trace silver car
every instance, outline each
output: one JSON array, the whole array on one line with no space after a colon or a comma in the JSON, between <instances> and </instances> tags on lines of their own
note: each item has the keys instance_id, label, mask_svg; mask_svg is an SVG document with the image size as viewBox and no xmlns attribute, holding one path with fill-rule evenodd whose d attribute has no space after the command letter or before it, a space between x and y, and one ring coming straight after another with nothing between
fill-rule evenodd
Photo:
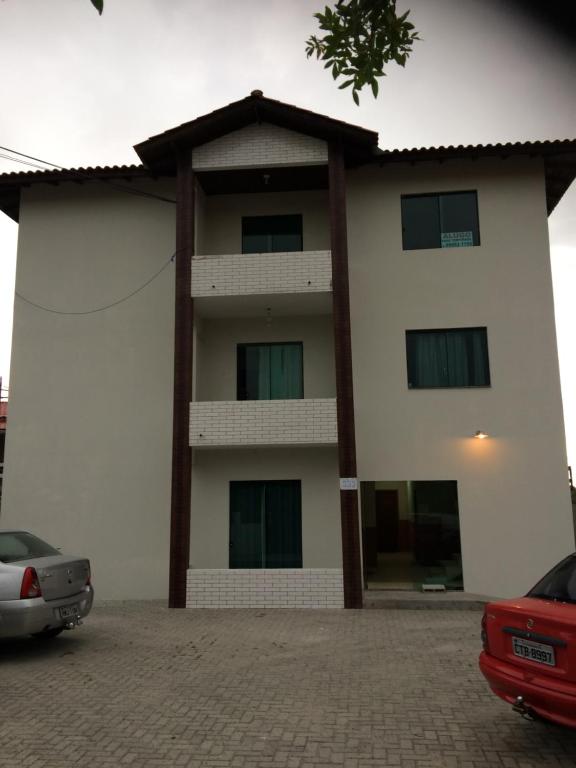
<instances>
[{"instance_id":1,"label":"silver car","mask_svg":"<svg viewBox=\"0 0 576 768\"><path fill-rule=\"evenodd\" d=\"M66 629L72 629L81 624L83 619L91 610L94 594L90 578L90 564L88 559L66 556L29 532L16 530L0 531L0 638L14 637L30 635L43 639L53 638Z\"/></svg>"}]
</instances>

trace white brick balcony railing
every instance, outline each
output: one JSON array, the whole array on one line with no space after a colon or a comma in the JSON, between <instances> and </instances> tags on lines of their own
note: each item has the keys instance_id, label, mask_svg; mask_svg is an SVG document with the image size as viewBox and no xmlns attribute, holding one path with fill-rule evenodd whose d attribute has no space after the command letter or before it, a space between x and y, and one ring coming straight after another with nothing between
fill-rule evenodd
<instances>
[{"instance_id":1,"label":"white brick balcony railing","mask_svg":"<svg viewBox=\"0 0 576 768\"><path fill-rule=\"evenodd\" d=\"M214 401L192 402L190 406L190 445L194 447L216 447L315 445L335 445L337 441L336 399L304 399L249 401Z\"/></svg>"},{"instance_id":2,"label":"white brick balcony railing","mask_svg":"<svg viewBox=\"0 0 576 768\"><path fill-rule=\"evenodd\" d=\"M266 253L258 254L239 254L215 256L195 256L192 261L192 296L196 298L214 296L258 295L304 293L325 293L331 291L331 251L304 251L300 252Z\"/></svg>"},{"instance_id":3,"label":"white brick balcony railing","mask_svg":"<svg viewBox=\"0 0 576 768\"><path fill-rule=\"evenodd\" d=\"M188 569L187 574L187 608L343 608L343 584L342 569L284 569Z\"/></svg>"}]
</instances>

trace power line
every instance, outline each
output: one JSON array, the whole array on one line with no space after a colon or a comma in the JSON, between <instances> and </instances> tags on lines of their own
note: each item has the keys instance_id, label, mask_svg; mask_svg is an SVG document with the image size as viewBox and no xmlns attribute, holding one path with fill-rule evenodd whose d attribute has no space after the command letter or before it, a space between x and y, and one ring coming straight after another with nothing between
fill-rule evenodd
<instances>
[{"instance_id":1,"label":"power line","mask_svg":"<svg viewBox=\"0 0 576 768\"><path fill-rule=\"evenodd\" d=\"M12 149L0 145L0 150L7 151L25 158L39 162L44 164L49 165L61 170L65 170L64 167L58 165L53 163L48 162L36 157L28 155Z\"/></svg>"},{"instance_id":2,"label":"power line","mask_svg":"<svg viewBox=\"0 0 576 768\"><path fill-rule=\"evenodd\" d=\"M134 188L127 187L123 185L112 182L106 179L101 180L113 188L133 195L152 198L166 203L177 204L176 200L142 190Z\"/></svg>"},{"instance_id":3,"label":"power line","mask_svg":"<svg viewBox=\"0 0 576 768\"><path fill-rule=\"evenodd\" d=\"M9 156L9 155L0 152L0 157L16 163L22 164L28 166L44 171L49 170L44 167L37 164Z\"/></svg>"},{"instance_id":4,"label":"power line","mask_svg":"<svg viewBox=\"0 0 576 768\"><path fill-rule=\"evenodd\" d=\"M15 295L22 301L40 310L54 314L72 316L88 315L104 311L114 307L128 300L140 292L156 279L168 266L174 259L178 251L175 251L159 270L140 286L129 294L107 305L89 310L81 311L63 311L44 306L27 298L15 290ZM64 167L24 153L0 145L0 149L28 160L23 160L0 153L0 157L15 162L36 168L42 171L47 171L51 169L38 166L34 161L48 165L59 170L66 170ZM157 199L164 202L175 204L175 200L142 190L132 188L103 179L103 181L111 187L130 194Z\"/></svg>"},{"instance_id":5,"label":"power line","mask_svg":"<svg viewBox=\"0 0 576 768\"><path fill-rule=\"evenodd\" d=\"M151 276L148 280L136 289L124 297L104 306L89 310L81 311L62 311L47 307L32 301L16 291L15 294L20 300L36 308L53 314L71 316L88 315L104 311L120 304L128 300L140 292L156 279L168 266L174 259L178 252L176 250L155 274Z\"/></svg>"},{"instance_id":6,"label":"power line","mask_svg":"<svg viewBox=\"0 0 576 768\"><path fill-rule=\"evenodd\" d=\"M130 187L105 179L100 179L110 187L133 195L150 198L169 203L176 204L176 200L142 190ZM36 161L45 165L51 166L56 169L64 171L68 170L62 166L44 160L0 145L0 149L30 160ZM0 157L19 163L36 168L41 171L48 171L52 169L43 167L29 162L8 156L0 153Z\"/></svg>"}]
</instances>

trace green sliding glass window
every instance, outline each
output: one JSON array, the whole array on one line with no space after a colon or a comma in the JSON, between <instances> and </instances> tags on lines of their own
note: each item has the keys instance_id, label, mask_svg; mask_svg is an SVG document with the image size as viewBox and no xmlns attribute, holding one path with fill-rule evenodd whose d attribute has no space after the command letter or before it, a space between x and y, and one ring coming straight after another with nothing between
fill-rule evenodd
<instances>
[{"instance_id":1,"label":"green sliding glass window","mask_svg":"<svg viewBox=\"0 0 576 768\"><path fill-rule=\"evenodd\" d=\"M302 215L294 215L242 217L242 253L290 252L303 250Z\"/></svg>"},{"instance_id":2,"label":"green sliding glass window","mask_svg":"<svg viewBox=\"0 0 576 768\"><path fill-rule=\"evenodd\" d=\"M403 250L476 246L480 244L477 198L476 191L401 196L401 205Z\"/></svg>"},{"instance_id":3,"label":"green sliding glass window","mask_svg":"<svg viewBox=\"0 0 576 768\"><path fill-rule=\"evenodd\" d=\"M408 376L408 387L413 388L472 387L490 386L490 378L486 327L472 328L406 331L406 340Z\"/></svg>"},{"instance_id":4,"label":"green sliding glass window","mask_svg":"<svg viewBox=\"0 0 576 768\"><path fill-rule=\"evenodd\" d=\"M230 483L230 518L229 567L242 569L255 568L302 568L301 484L297 479L288 481L235 481Z\"/></svg>"},{"instance_id":5,"label":"green sliding glass window","mask_svg":"<svg viewBox=\"0 0 576 768\"><path fill-rule=\"evenodd\" d=\"M303 343L274 343L272 344L239 344L237 358L237 399L242 400L303 399Z\"/></svg>"}]
</instances>

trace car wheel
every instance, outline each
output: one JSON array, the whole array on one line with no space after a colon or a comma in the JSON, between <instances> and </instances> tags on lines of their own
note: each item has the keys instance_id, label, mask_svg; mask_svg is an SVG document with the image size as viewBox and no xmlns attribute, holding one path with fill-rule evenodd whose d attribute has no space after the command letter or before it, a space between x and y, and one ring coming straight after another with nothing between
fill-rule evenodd
<instances>
[{"instance_id":1,"label":"car wheel","mask_svg":"<svg viewBox=\"0 0 576 768\"><path fill-rule=\"evenodd\" d=\"M55 628L49 629L34 634L31 636L39 640L48 640L52 639L56 637L64 631L64 627L59 627Z\"/></svg>"}]
</instances>

